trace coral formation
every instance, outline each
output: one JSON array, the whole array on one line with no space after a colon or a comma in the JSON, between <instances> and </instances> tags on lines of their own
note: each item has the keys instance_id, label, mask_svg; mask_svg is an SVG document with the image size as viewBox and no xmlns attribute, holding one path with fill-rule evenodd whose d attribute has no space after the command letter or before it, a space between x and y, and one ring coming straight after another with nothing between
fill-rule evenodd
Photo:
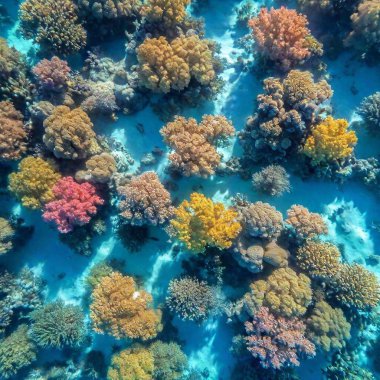
<instances>
[{"instance_id":1,"label":"coral formation","mask_svg":"<svg viewBox=\"0 0 380 380\"><path fill-rule=\"evenodd\" d=\"M48 222L54 222L56 225L59 232L63 233L67 233L73 230L76 225L81 226L90 222L92 216L96 214L98 206L103 204L104 200L97 195L95 189L91 184L86 182L81 184L76 183L72 177L62 177L54 186L52 190L55 198L44 206L43 219Z\"/></svg>"},{"instance_id":2,"label":"coral formation","mask_svg":"<svg viewBox=\"0 0 380 380\"><path fill-rule=\"evenodd\" d=\"M250 272L255 273L260 272L263 268L264 248L260 242L247 237L243 234L240 234L236 239L231 249L233 256L239 264L241 266L249 270Z\"/></svg>"},{"instance_id":3,"label":"coral formation","mask_svg":"<svg viewBox=\"0 0 380 380\"><path fill-rule=\"evenodd\" d=\"M89 89L89 95L81 104L81 108L87 113L92 115L96 114L105 115L110 115L112 119L116 119L115 112L119 109L117 105L115 91L115 87L114 83L109 81L105 82L91 82L87 82Z\"/></svg>"},{"instance_id":4,"label":"coral formation","mask_svg":"<svg viewBox=\"0 0 380 380\"><path fill-rule=\"evenodd\" d=\"M222 203L215 203L210 199L199 193L192 193L190 197L190 201L184 200L174 212L174 218L171 222L171 227L174 229L173 234L179 240L190 250L197 252L203 252L207 246L214 246L221 249L228 248L232 245L232 240L237 237L241 229L239 222L237 221L238 213L231 209L226 209Z\"/></svg>"},{"instance_id":5,"label":"coral formation","mask_svg":"<svg viewBox=\"0 0 380 380\"><path fill-rule=\"evenodd\" d=\"M312 165L319 165L342 160L348 157L352 154L354 145L356 145L357 141L356 133L353 131L347 131L349 124L345 119L334 119L329 115L326 119L312 129L311 134L307 139L303 150L306 155L311 158Z\"/></svg>"},{"instance_id":6,"label":"coral formation","mask_svg":"<svg viewBox=\"0 0 380 380\"><path fill-rule=\"evenodd\" d=\"M208 318L217 306L217 302L215 292L215 290L204 281L200 281L196 278L184 277L183 278L170 280L166 302L170 310L176 314L182 319L200 322Z\"/></svg>"},{"instance_id":7,"label":"coral formation","mask_svg":"<svg viewBox=\"0 0 380 380\"><path fill-rule=\"evenodd\" d=\"M314 343L324 351L328 352L329 351L344 348L346 341L350 339L350 333L351 325L347 321L341 309L331 307L326 301L319 301L314 307L310 316L307 320L308 336Z\"/></svg>"},{"instance_id":8,"label":"coral formation","mask_svg":"<svg viewBox=\"0 0 380 380\"><path fill-rule=\"evenodd\" d=\"M253 175L252 180L253 186L256 191L273 196L280 196L286 192L290 192L290 187L289 176L286 171L282 166L278 165L269 165Z\"/></svg>"},{"instance_id":9,"label":"coral formation","mask_svg":"<svg viewBox=\"0 0 380 380\"><path fill-rule=\"evenodd\" d=\"M204 177L214 174L215 168L219 165L221 157L216 150L216 146L226 143L229 137L233 135L235 130L230 122L223 116L204 115L199 125L196 120L192 118L187 119L180 116L176 116L173 122L169 122L162 128L160 132L163 137L165 142L175 151L168 156L172 166L186 176L197 175Z\"/></svg>"},{"instance_id":10,"label":"coral formation","mask_svg":"<svg viewBox=\"0 0 380 380\"><path fill-rule=\"evenodd\" d=\"M59 54L67 55L81 50L86 45L86 32L79 22L75 5L71 0L26 0L20 7L20 29L23 36L28 39L32 39L44 49Z\"/></svg>"},{"instance_id":11,"label":"coral formation","mask_svg":"<svg viewBox=\"0 0 380 380\"><path fill-rule=\"evenodd\" d=\"M282 70L286 71L310 58L313 54L323 55L322 45L312 37L308 28L308 19L303 15L298 13L294 10L283 7L279 9L270 8L269 12L267 8L262 8L258 16L252 19L248 23L250 27L259 52L264 58L273 62Z\"/></svg>"},{"instance_id":12,"label":"coral formation","mask_svg":"<svg viewBox=\"0 0 380 380\"><path fill-rule=\"evenodd\" d=\"M32 321L31 336L38 346L45 347L50 347L62 349L64 347L73 347L82 343L85 334L84 315L80 306L66 305L60 300L54 302L47 304L31 313L30 317Z\"/></svg>"},{"instance_id":13,"label":"coral formation","mask_svg":"<svg viewBox=\"0 0 380 380\"><path fill-rule=\"evenodd\" d=\"M44 132L43 140L48 149L53 152L57 158L72 159L82 159L86 158L90 155L95 154L99 152L99 148L90 118L80 107L72 110L66 106L59 106L54 109L52 114L44 122L45 134Z\"/></svg>"},{"instance_id":14,"label":"coral formation","mask_svg":"<svg viewBox=\"0 0 380 380\"><path fill-rule=\"evenodd\" d=\"M100 153L102 154L95 155L91 157L85 162L86 170L79 170L75 175L75 179L79 182L87 181L93 183L109 183L113 175L117 171L116 162L114 158L111 154L104 152Z\"/></svg>"},{"instance_id":15,"label":"coral formation","mask_svg":"<svg viewBox=\"0 0 380 380\"><path fill-rule=\"evenodd\" d=\"M170 193L164 188L155 172L146 172L136 177L133 177L130 182L125 185L118 188L118 192L120 199L119 207L121 216L133 225L140 225L147 224L158 225L163 224L169 220L173 214L174 210L171 199Z\"/></svg>"},{"instance_id":16,"label":"coral formation","mask_svg":"<svg viewBox=\"0 0 380 380\"><path fill-rule=\"evenodd\" d=\"M143 340L147 340L155 337L160 329L160 313L150 308L152 301L152 296L144 290L138 290L133 278L128 276L124 276L118 272L113 272L112 274L102 277L100 282L93 291L92 296L93 301L90 307L90 314L93 324L94 330L99 333L108 333L119 339L127 337L133 339L139 338Z\"/></svg>"},{"instance_id":17,"label":"coral formation","mask_svg":"<svg viewBox=\"0 0 380 380\"><path fill-rule=\"evenodd\" d=\"M111 275L114 271L115 271L113 267L106 262L102 261L94 265L90 270L88 275L86 276L85 281L86 286L88 286L92 292L101 281L103 277Z\"/></svg>"},{"instance_id":18,"label":"coral formation","mask_svg":"<svg viewBox=\"0 0 380 380\"><path fill-rule=\"evenodd\" d=\"M12 250L13 246L13 241L12 241L14 237L16 232L12 225L11 225L7 219L3 218L0 217L0 256L5 254L11 250Z\"/></svg>"},{"instance_id":19,"label":"coral formation","mask_svg":"<svg viewBox=\"0 0 380 380\"><path fill-rule=\"evenodd\" d=\"M20 159L27 149L28 130L24 124L21 112L17 111L11 101L2 101L0 104L0 160L8 161L9 160L16 160Z\"/></svg>"},{"instance_id":20,"label":"coral formation","mask_svg":"<svg viewBox=\"0 0 380 380\"><path fill-rule=\"evenodd\" d=\"M42 159L30 156L23 159L18 166L19 171L10 174L9 179L9 189L21 202L23 206L33 209L37 209L43 207L43 205L53 200L54 199L53 186L57 183L61 176L50 162Z\"/></svg>"},{"instance_id":21,"label":"coral formation","mask_svg":"<svg viewBox=\"0 0 380 380\"><path fill-rule=\"evenodd\" d=\"M247 334L246 341L248 351L255 357L259 359L261 365L265 368L269 368L280 369L287 366L300 366L299 356L304 355L312 358L315 354L315 345L305 337L306 326L301 320L295 319L286 319L282 317L277 318L265 307L261 307L254 316L252 322L246 322L245 326Z\"/></svg>"},{"instance_id":22,"label":"coral formation","mask_svg":"<svg viewBox=\"0 0 380 380\"><path fill-rule=\"evenodd\" d=\"M377 92L369 96L364 99L361 104L357 111L358 114L363 118L364 124L369 133L376 135L380 134L380 92Z\"/></svg>"}]
</instances>

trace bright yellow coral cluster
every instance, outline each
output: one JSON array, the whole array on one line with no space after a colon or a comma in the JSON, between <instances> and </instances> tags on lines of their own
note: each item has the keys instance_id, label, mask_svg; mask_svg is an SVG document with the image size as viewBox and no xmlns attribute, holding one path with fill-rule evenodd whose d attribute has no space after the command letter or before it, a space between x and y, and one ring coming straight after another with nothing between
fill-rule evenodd
<instances>
[{"instance_id":1,"label":"bright yellow coral cluster","mask_svg":"<svg viewBox=\"0 0 380 380\"><path fill-rule=\"evenodd\" d=\"M182 90L187 87L192 77L202 84L208 84L213 80L216 74L213 67L213 53L206 40L202 40L196 35L178 37L171 42L162 36L158 38L147 38L139 47L137 53L140 66L139 71L139 77L142 85L154 91L165 93L175 90Z\"/></svg>"},{"instance_id":2,"label":"bright yellow coral cluster","mask_svg":"<svg viewBox=\"0 0 380 380\"><path fill-rule=\"evenodd\" d=\"M111 274L103 277L92 293L92 297L93 301L90 307L90 314L93 324L94 330L99 333L108 333L119 339L127 337L133 339L139 338L143 340L154 338L161 328L161 313L151 308L152 298L151 294L143 290L138 290L133 278L128 276L124 276L118 272L114 272Z\"/></svg>"},{"instance_id":3,"label":"bright yellow coral cluster","mask_svg":"<svg viewBox=\"0 0 380 380\"><path fill-rule=\"evenodd\" d=\"M23 206L33 209L41 208L42 206L52 200L53 200L54 196L52 189L61 176L55 169L52 164L42 159L29 156L22 160L19 165L19 172L11 173L9 177L9 190L21 201Z\"/></svg>"},{"instance_id":4,"label":"bright yellow coral cluster","mask_svg":"<svg viewBox=\"0 0 380 380\"><path fill-rule=\"evenodd\" d=\"M190 197L190 201L184 200L175 211L175 217L171 222L176 237L185 244L187 248L195 252L203 252L207 246L215 246L221 249L229 248L232 244L232 240L236 238L242 228L237 220L238 216L237 212L231 209L226 209L222 203L215 203L210 199L199 193L192 193Z\"/></svg>"},{"instance_id":5,"label":"bright yellow coral cluster","mask_svg":"<svg viewBox=\"0 0 380 380\"><path fill-rule=\"evenodd\" d=\"M313 165L335 161L346 158L352 154L354 145L357 143L357 137L354 131L347 131L349 124L346 119L333 119L330 115L313 129L311 134L307 139L304 148L304 153L311 158Z\"/></svg>"}]
</instances>

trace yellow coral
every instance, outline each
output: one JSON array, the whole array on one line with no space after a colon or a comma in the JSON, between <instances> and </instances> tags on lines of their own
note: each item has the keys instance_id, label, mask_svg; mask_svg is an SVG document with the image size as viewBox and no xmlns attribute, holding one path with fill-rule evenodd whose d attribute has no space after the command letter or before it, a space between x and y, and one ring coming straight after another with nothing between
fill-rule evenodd
<instances>
[{"instance_id":1,"label":"yellow coral","mask_svg":"<svg viewBox=\"0 0 380 380\"><path fill-rule=\"evenodd\" d=\"M185 244L187 248L195 252L203 252L207 246L215 246L221 249L229 248L232 244L232 240L236 238L242 228L237 221L238 213L231 209L226 209L222 203L215 203L210 199L199 193L192 193L190 197L190 201L184 200L175 211L175 218L171 222L176 237Z\"/></svg>"},{"instance_id":2,"label":"yellow coral","mask_svg":"<svg viewBox=\"0 0 380 380\"><path fill-rule=\"evenodd\" d=\"M0 217L0 255L2 255L8 252L13 248L13 244L12 239L14 238L15 232L14 228L12 226L9 222L9 221L5 219Z\"/></svg>"},{"instance_id":3,"label":"yellow coral","mask_svg":"<svg viewBox=\"0 0 380 380\"><path fill-rule=\"evenodd\" d=\"M152 353L146 349L142 348L140 349L130 349L124 350L112 357L112 361L107 374L108 380L153 380L154 360Z\"/></svg>"},{"instance_id":4,"label":"yellow coral","mask_svg":"<svg viewBox=\"0 0 380 380\"><path fill-rule=\"evenodd\" d=\"M19 165L19 172L11 173L9 177L9 189L17 198L21 200L23 206L34 209L40 208L45 204L53 200L54 196L52 189L61 176L55 169L52 164L42 159L29 156L22 160Z\"/></svg>"},{"instance_id":5,"label":"yellow coral","mask_svg":"<svg viewBox=\"0 0 380 380\"><path fill-rule=\"evenodd\" d=\"M160 322L161 314L149 307L152 302L152 296L147 292L143 290L137 290L133 277L125 276L117 272L115 272L102 278L92 294L93 301L90 307L90 314L93 324L94 330L99 333L108 333L119 339L127 337L133 339L139 338L143 340L154 338L161 328Z\"/></svg>"},{"instance_id":6,"label":"yellow coral","mask_svg":"<svg viewBox=\"0 0 380 380\"><path fill-rule=\"evenodd\" d=\"M340 267L340 258L341 256L338 248L334 245L330 243L311 241L309 241L297 250L297 263L301 269L305 270L310 276L314 277L331 279L336 275Z\"/></svg>"},{"instance_id":7,"label":"yellow coral","mask_svg":"<svg viewBox=\"0 0 380 380\"><path fill-rule=\"evenodd\" d=\"M254 314L254 310L256 310L262 306L266 306L275 314L286 317L294 317L304 315L311 301L312 297L311 280L303 274L298 274L289 268L281 268L276 270L265 280L259 280L251 284L250 288L250 292L245 295L244 300L246 308L250 310L250 314Z\"/></svg>"},{"instance_id":8,"label":"yellow coral","mask_svg":"<svg viewBox=\"0 0 380 380\"><path fill-rule=\"evenodd\" d=\"M307 139L304 148L304 153L311 158L313 166L322 163L343 159L351 155L353 151L353 147L357 142L357 137L354 131L347 131L349 123L344 119L338 119L336 120L329 116L322 122L313 129L311 134Z\"/></svg>"}]
</instances>

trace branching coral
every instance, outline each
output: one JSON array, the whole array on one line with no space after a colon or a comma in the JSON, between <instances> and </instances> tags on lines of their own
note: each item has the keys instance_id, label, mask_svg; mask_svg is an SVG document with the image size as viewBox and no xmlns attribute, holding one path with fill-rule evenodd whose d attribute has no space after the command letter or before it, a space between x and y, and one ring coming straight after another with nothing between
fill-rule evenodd
<instances>
[{"instance_id":1,"label":"branching coral","mask_svg":"<svg viewBox=\"0 0 380 380\"><path fill-rule=\"evenodd\" d=\"M162 128L160 132L163 137L165 142L175 151L170 154L169 158L173 167L178 170L186 176L195 175L206 177L214 173L215 168L219 165L221 157L217 152L215 146L226 143L229 137L233 135L235 130L231 123L223 116L204 115L199 125L194 118L185 119L184 117L176 116L174 121L168 123Z\"/></svg>"},{"instance_id":2,"label":"branching coral","mask_svg":"<svg viewBox=\"0 0 380 380\"><path fill-rule=\"evenodd\" d=\"M66 106L57 106L52 113L44 122L45 133L43 137L43 140L48 149L52 151L57 158L72 159L81 159L86 158L92 154L98 153L99 148L90 118L80 107L72 110Z\"/></svg>"},{"instance_id":3,"label":"branching coral","mask_svg":"<svg viewBox=\"0 0 380 380\"><path fill-rule=\"evenodd\" d=\"M380 3L376 0L363 0L359 5L356 13L351 16L353 30L349 35L345 41L347 45L356 47L360 51L368 52L374 51L380 54Z\"/></svg>"},{"instance_id":4,"label":"branching coral","mask_svg":"<svg viewBox=\"0 0 380 380\"><path fill-rule=\"evenodd\" d=\"M268 194L272 196L280 196L284 193L290 191L290 187L289 176L286 171L282 166L278 165L271 165L264 168L259 172L254 174L252 178L253 187L258 191L262 193Z\"/></svg>"},{"instance_id":5,"label":"branching coral","mask_svg":"<svg viewBox=\"0 0 380 380\"><path fill-rule=\"evenodd\" d=\"M52 189L61 176L55 169L51 163L42 159L29 156L22 160L19 165L19 171L10 174L9 179L9 190L21 201L23 206L34 209L40 208L45 204L53 200L54 196Z\"/></svg>"},{"instance_id":6,"label":"branching coral","mask_svg":"<svg viewBox=\"0 0 380 380\"><path fill-rule=\"evenodd\" d=\"M152 296L144 290L138 290L132 277L124 276L117 272L115 272L107 276L104 276L92 294L93 301L90 307L90 314L93 324L94 330L99 333L108 333L119 339L127 337L133 339L139 338L143 340L147 340L155 337L160 329L160 313L150 308L152 301Z\"/></svg>"},{"instance_id":7,"label":"branching coral","mask_svg":"<svg viewBox=\"0 0 380 380\"><path fill-rule=\"evenodd\" d=\"M340 262L341 256L338 248L334 245L330 243L320 242L310 240L298 249L296 254L296 258L298 266L305 271L312 277L316 278L329 279L331 280L338 272L341 266Z\"/></svg>"},{"instance_id":8,"label":"branching coral","mask_svg":"<svg viewBox=\"0 0 380 380\"><path fill-rule=\"evenodd\" d=\"M124 186L118 187L118 193L121 200L119 204L120 215L133 225L142 225L146 223L156 225L162 224L168 221L173 214L174 210L171 199L170 193L164 188L155 172L146 172L134 178Z\"/></svg>"},{"instance_id":9,"label":"branching coral","mask_svg":"<svg viewBox=\"0 0 380 380\"><path fill-rule=\"evenodd\" d=\"M12 103L8 101L2 101L0 104L0 160L16 160L20 159L27 149L28 129L24 126L23 115L18 111L17 111Z\"/></svg>"},{"instance_id":10,"label":"branching coral","mask_svg":"<svg viewBox=\"0 0 380 380\"><path fill-rule=\"evenodd\" d=\"M333 119L332 117L328 116L325 120L312 129L311 135L307 139L303 150L306 155L311 158L311 162L313 165L317 165L334 161L339 161L348 157L352 154L354 147L358 140L354 131L347 131L349 124L345 119Z\"/></svg>"},{"instance_id":11,"label":"branching coral","mask_svg":"<svg viewBox=\"0 0 380 380\"><path fill-rule=\"evenodd\" d=\"M262 8L258 16L249 21L249 25L252 29L253 37L257 45L258 50L263 57L272 61L281 69L285 71L310 58L313 52L310 46L311 42L316 45L319 55L322 55L322 45L311 36L310 31L307 27L308 23L307 18L293 10L282 7L279 9L270 8L269 12L267 8Z\"/></svg>"},{"instance_id":12,"label":"branching coral","mask_svg":"<svg viewBox=\"0 0 380 380\"><path fill-rule=\"evenodd\" d=\"M363 119L366 129L372 134L376 135L380 134L380 92L377 92L365 98L361 104L357 112Z\"/></svg>"},{"instance_id":13,"label":"branching coral","mask_svg":"<svg viewBox=\"0 0 380 380\"><path fill-rule=\"evenodd\" d=\"M84 315L81 308L79 306L69 305L65 305L61 300L44 305L43 307L32 312L30 316L32 321L31 336L38 346L45 347L50 347L62 349L64 347L73 347L82 343L85 334Z\"/></svg>"},{"instance_id":14,"label":"branching coral","mask_svg":"<svg viewBox=\"0 0 380 380\"><path fill-rule=\"evenodd\" d=\"M216 75L213 65L213 53L207 40L201 40L196 34L189 36L184 36L178 37L169 43L165 37L153 38L148 38L138 47L137 51L138 59L140 66L139 76L142 84L149 89L166 94L172 90L183 90L188 86L192 78L204 85L210 84Z\"/></svg>"},{"instance_id":15,"label":"branching coral","mask_svg":"<svg viewBox=\"0 0 380 380\"><path fill-rule=\"evenodd\" d=\"M62 177L54 186L52 190L54 195L54 200L46 204L44 208L43 219L48 222L54 222L56 225L59 232L63 233L67 233L73 230L76 225L81 226L90 222L92 216L96 214L98 206L104 203L103 199L98 196L95 189L91 184L86 182L81 184L76 183L72 177Z\"/></svg>"},{"instance_id":16,"label":"branching coral","mask_svg":"<svg viewBox=\"0 0 380 380\"><path fill-rule=\"evenodd\" d=\"M141 13L146 18L148 22L156 23L165 28L172 28L178 25L185 19L186 15L186 7L190 4L191 0L148 0L147 4L143 6Z\"/></svg>"},{"instance_id":17,"label":"branching coral","mask_svg":"<svg viewBox=\"0 0 380 380\"><path fill-rule=\"evenodd\" d=\"M15 230L8 220L0 217L0 256L5 254L11 250L12 250L13 246L13 241L12 241L15 236L16 231Z\"/></svg>"},{"instance_id":18,"label":"branching coral","mask_svg":"<svg viewBox=\"0 0 380 380\"><path fill-rule=\"evenodd\" d=\"M20 29L23 36L28 39L32 39L41 45L46 50L65 55L77 52L86 45L86 30L79 24L76 8L74 4L71 0L26 0L20 7Z\"/></svg>"},{"instance_id":19,"label":"branching coral","mask_svg":"<svg viewBox=\"0 0 380 380\"><path fill-rule=\"evenodd\" d=\"M175 218L170 222L174 230L175 237L185 244L187 248L195 252L203 252L207 246L214 246L222 249L229 248L232 244L232 240L237 237L241 229L240 225L237 221L238 213L231 209L226 209L222 203L215 203L210 199L199 193L192 193L190 197L190 201L184 200L175 211Z\"/></svg>"},{"instance_id":20,"label":"branching coral","mask_svg":"<svg viewBox=\"0 0 380 380\"><path fill-rule=\"evenodd\" d=\"M302 241L310 238L314 238L317 236L327 234L328 230L325 222L320 214L310 212L308 209L300 205L293 205L287 212L287 218L284 222L289 225L294 233L296 238Z\"/></svg>"},{"instance_id":21,"label":"branching coral","mask_svg":"<svg viewBox=\"0 0 380 380\"><path fill-rule=\"evenodd\" d=\"M313 342L324 351L328 352L329 351L343 348L346 342L350 337L350 332L351 326L347 321L341 309L331 307L326 301L320 301L314 306L311 316L307 319L308 335Z\"/></svg>"},{"instance_id":22,"label":"branching coral","mask_svg":"<svg viewBox=\"0 0 380 380\"><path fill-rule=\"evenodd\" d=\"M166 302L170 310L184 320L188 320L200 322L208 318L217 306L215 290L204 281L199 281L198 279L189 277L182 277L184 278L170 280Z\"/></svg>"},{"instance_id":23,"label":"branching coral","mask_svg":"<svg viewBox=\"0 0 380 380\"><path fill-rule=\"evenodd\" d=\"M15 332L14 332L6 338L0 341L0 371L2 376L6 379L16 376L21 369L30 365L36 358L36 348L35 346L28 336L28 328L25 324L19 326Z\"/></svg>"},{"instance_id":24,"label":"branching coral","mask_svg":"<svg viewBox=\"0 0 380 380\"><path fill-rule=\"evenodd\" d=\"M297 151L308 135L312 126L317 122L320 105L332 96L332 89L325 80L315 82L311 73L307 71L292 70L283 80L276 78L267 78L264 82L264 93L257 96L258 105L256 113L248 119L245 129L239 134L245 153L245 159L256 161L277 161L284 158Z\"/></svg>"},{"instance_id":25,"label":"branching coral","mask_svg":"<svg viewBox=\"0 0 380 380\"><path fill-rule=\"evenodd\" d=\"M108 183L117 170L116 166L116 162L114 158L111 154L103 152L101 154L93 156L87 160L85 164L87 170L82 170L78 171L75 175L75 179L80 182L87 181L93 183Z\"/></svg>"},{"instance_id":26,"label":"branching coral","mask_svg":"<svg viewBox=\"0 0 380 380\"><path fill-rule=\"evenodd\" d=\"M254 357L259 359L262 367L267 368L281 369L287 366L300 366L299 356L304 355L312 358L315 354L315 345L305 337L306 326L303 322L297 319L286 319L282 317L276 317L265 307L261 307L255 315L252 322L246 322L245 326L247 334L246 340L247 348Z\"/></svg>"},{"instance_id":27,"label":"branching coral","mask_svg":"<svg viewBox=\"0 0 380 380\"><path fill-rule=\"evenodd\" d=\"M286 317L295 317L302 316L306 311L308 306L311 302L312 296L311 282L309 278L303 274L298 275L290 268L282 268L274 270L266 280L259 280L252 283L250 287L250 292L244 296L245 307L250 315L254 315L256 310L263 306L268 307L272 313Z\"/></svg>"},{"instance_id":28,"label":"branching coral","mask_svg":"<svg viewBox=\"0 0 380 380\"><path fill-rule=\"evenodd\" d=\"M355 307L358 309L368 309L376 307L380 300L380 288L379 283L375 274L369 271L362 266L357 264L349 265L351 264L342 264L336 276L336 291L335 298L343 304L350 307Z\"/></svg>"},{"instance_id":29,"label":"branching coral","mask_svg":"<svg viewBox=\"0 0 380 380\"><path fill-rule=\"evenodd\" d=\"M68 65L67 61L62 60L55 56L50 59L51 60L45 59L41 60L32 70L42 88L48 91L59 91L66 87L69 79L69 74L71 70Z\"/></svg>"},{"instance_id":30,"label":"branching coral","mask_svg":"<svg viewBox=\"0 0 380 380\"><path fill-rule=\"evenodd\" d=\"M148 350L143 348L131 349L124 350L119 353L114 355L112 358L111 364L108 370L107 379L110 380L153 380L154 362L152 353Z\"/></svg>"}]
</instances>

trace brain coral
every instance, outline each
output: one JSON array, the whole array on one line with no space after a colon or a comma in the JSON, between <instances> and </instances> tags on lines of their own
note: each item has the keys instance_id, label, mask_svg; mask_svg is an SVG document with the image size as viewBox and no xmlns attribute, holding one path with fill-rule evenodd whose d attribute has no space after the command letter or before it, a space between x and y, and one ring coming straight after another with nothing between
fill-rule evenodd
<instances>
[{"instance_id":1,"label":"brain coral","mask_svg":"<svg viewBox=\"0 0 380 380\"><path fill-rule=\"evenodd\" d=\"M308 306L311 302L312 296L311 282L309 278L303 274L298 275L290 268L281 268L273 271L266 280L259 280L252 283L250 287L251 291L244 296L244 300L246 308L252 316L256 310L262 306L268 307L272 313L286 317L293 317L302 316L306 311Z\"/></svg>"},{"instance_id":2,"label":"brain coral","mask_svg":"<svg viewBox=\"0 0 380 380\"><path fill-rule=\"evenodd\" d=\"M45 49L56 53L65 55L77 52L86 45L86 31L78 21L77 10L72 0L27 0L20 5L20 29L23 36L28 39L33 39Z\"/></svg>"},{"instance_id":3,"label":"brain coral","mask_svg":"<svg viewBox=\"0 0 380 380\"><path fill-rule=\"evenodd\" d=\"M155 337L161 328L160 324L161 314L149 307L152 302L152 296L146 291L137 289L134 279L128 276L124 276L117 272L111 274L103 277L92 293L92 302L90 308L90 314L93 324L94 330L99 333L108 333L119 339L126 338L147 340Z\"/></svg>"},{"instance_id":4,"label":"brain coral","mask_svg":"<svg viewBox=\"0 0 380 380\"><path fill-rule=\"evenodd\" d=\"M24 126L23 115L18 111L17 111L12 103L8 101L2 101L0 104L0 160L16 160L20 159L27 149L28 129Z\"/></svg>"},{"instance_id":5,"label":"brain coral","mask_svg":"<svg viewBox=\"0 0 380 380\"><path fill-rule=\"evenodd\" d=\"M214 246L222 249L229 248L232 244L232 240L237 237L241 229L240 225L237 221L238 213L231 209L226 209L222 203L215 203L210 199L199 193L192 193L190 197L190 201L184 200L175 211L175 217L171 222L171 226L175 237L185 244L187 248L195 252L203 252L207 246Z\"/></svg>"},{"instance_id":6,"label":"brain coral","mask_svg":"<svg viewBox=\"0 0 380 380\"><path fill-rule=\"evenodd\" d=\"M226 143L229 137L233 135L235 130L231 123L223 116L204 115L200 124L198 124L195 119L191 118L187 119L180 116L176 116L173 122L169 122L162 128L160 132L163 137L165 142L175 151L169 155L172 167L178 170L186 176L195 175L206 177L214 173L215 168L219 165L221 157L216 151L216 147L220 144Z\"/></svg>"},{"instance_id":7,"label":"brain coral","mask_svg":"<svg viewBox=\"0 0 380 380\"><path fill-rule=\"evenodd\" d=\"M216 75L213 66L213 53L209 46L208 41L202 40L196 35L178 37L169 43L165 37L153 38L148 38L138 47L137 52L139 64L139 75L141 83L146 87L157 92L167 93L173 90L184 90L189 84L191 79L193 78L203 85L207 85L213 80Z\"/></svg>"},{"instance_id":8,"label":"brain coral","mask_svg":"<svg viewBox=\"0 0 380 380\"><path fill-rule=\"evenodd\" d=\"M106 183L110 182L112 176L117 170L116 166L116 162L114 158L111 154L104 152L100 153L102 154L91 156L85 163L86 169L78 171L75 175L75 179L80 182L87 181L93 183Z\"/></svg>"},{"instance_id":9,"label":"brain coral","mask_svg":"<svg viewBox=\"0 0 380 380\"><path fill-rule=\"evenodd\" d=\"M132 224L137 225L141 225L147 223L157 225L167 222L172 215L174 210L171 199L170 193L164 188L155 172L146 172L134 178L127 184L118 188L118 193L121 199L119 206L121 216L126 219Z\"/></svg>"},{"instance_id":10,"label":"brain coral","mask_svg":"<svg viewBox=\"0 0 380 380\"><path fill-rule=\"evenodd\" d=\"M19 171L10 174L9 179L9 190L22 202L23 206L35 209L41 208L46 203L54 199L53 188L61 176L55 169L51 163L42 159L29 156L22 160L19 165Z\"/></svg>"},{"instance_id":11,"label":"brain coral","mask_svg":"<svg viewBox=\"0 0 380 380\"><path fill-rule=\"evenodd\" d=\"M66 106L59 106L54 109L53 114L44 121L45 134L44 132L43 140L48 149L52 151L57 158L72 159L82 159L98 152L99 148L90 118L80 107L72 110Z\"/></svg>"}]
</instances>

